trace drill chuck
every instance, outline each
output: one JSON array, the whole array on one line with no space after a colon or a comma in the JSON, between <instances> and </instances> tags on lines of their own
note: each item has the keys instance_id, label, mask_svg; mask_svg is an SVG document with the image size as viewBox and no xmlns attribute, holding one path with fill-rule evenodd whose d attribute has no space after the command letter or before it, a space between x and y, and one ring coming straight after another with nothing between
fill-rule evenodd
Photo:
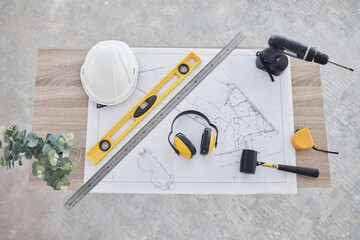
<instances>
[{"instance_id":1,"label":"drill chuck","mask_svg":"<svg viewBox=\"0 0 360 240\"><path fill-rule=\"evenodd\" d=\"M313 61L320 64L324 65L328 63L329 59L328 55L325 54L321 52L317 52L315 56Z\"/></svg>"}]
</instances>

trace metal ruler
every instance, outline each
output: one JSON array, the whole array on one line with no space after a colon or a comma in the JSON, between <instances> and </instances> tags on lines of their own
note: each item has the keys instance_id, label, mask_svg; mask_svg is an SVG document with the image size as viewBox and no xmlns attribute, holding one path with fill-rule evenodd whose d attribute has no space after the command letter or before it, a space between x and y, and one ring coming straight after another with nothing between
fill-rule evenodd
<instances>
[{"instance_id":1,"label":"metal ruler","mask_svg":"<svg viewBox=\"0 0 360 240\"><path fill-rule=\"evenodd\" d=\"M231 53L245 38L240 32L200 71L197 75L170 100L148 123L140 130L97 172L65 203L65 208L70 209L73 207L95 187L109 172L131 152L134 147L139 144L167 115L197 86Z\"/></svg>"}]
</instances>

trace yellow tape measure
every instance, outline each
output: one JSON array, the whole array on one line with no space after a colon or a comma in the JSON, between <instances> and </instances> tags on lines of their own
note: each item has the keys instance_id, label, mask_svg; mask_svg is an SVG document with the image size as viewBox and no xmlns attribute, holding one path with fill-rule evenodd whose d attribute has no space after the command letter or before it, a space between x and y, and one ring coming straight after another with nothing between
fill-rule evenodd
<instances>
[{"instance_id":1,"label":"yellow tape measure","mask_svg":"<svg viewBox=\"0 0 360 240\"><path fill-rule=\"evenodd\" d=\"M173 69L142 99L116 124L86 153L86 157L95 165L123 139L150 111L154 108L186 77L201 63L201 58L193 52L191 52ZM132 123L124 131L119 133L118 130L128 122ZM166 83L170 83L176 79L172 85L164 90L162 88Z\"/></svg>"}]
</instances>

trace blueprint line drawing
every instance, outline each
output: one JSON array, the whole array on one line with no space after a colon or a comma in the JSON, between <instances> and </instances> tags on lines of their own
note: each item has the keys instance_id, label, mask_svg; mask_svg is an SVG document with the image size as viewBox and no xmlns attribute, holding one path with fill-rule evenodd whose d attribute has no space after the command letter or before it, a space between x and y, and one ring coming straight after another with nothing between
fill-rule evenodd
<instances>
[{"instance_id":1,"label":"blueprint line drawing","mask_svg":"<svg viewBox=\"0 0 360 240\"><path fill-rule=\"evenodd\" d=\"M295 165L295 154L290 141L293 131L293 121L290 67L272 83L265 72L258 70L254 64L256 50L237 49L229 56L202 82L157 126L94 188L93 192L121 193L198 194L296 193L296 175L259 167L254 175L243 174L239 172L241 153L243 149L252 149L259 152L258 159L273 163ZM151 89L185 56L192 50L199 55L204 62L196 69L155 108L96 166L86 159L85 164L85 182L97 171L139 130L183 87L214 57L219 50L215 49L197 49L135 48L134 52L140 65L138 84L133 94L124 102L118 105L97 109L95 103L89 101L87 144L87 149L91 148L97 141ZM178 113L190 109L202 112L217 126L219 132L218 145L205 157L198 153L191 159L185 159L177 155L169 145L167 138L172 121ZM151 148L164 165L174 176L174 189L161 190L154 188L148 176L143 174L138 167L136 160L140 150L145 147ZM174 127L174 133L182 132L190 139L199 152L202 132L208 125L204 120L194 115L182 116Z\"/></svg>"},{"instance_id":2,"label":"blueprint line drawing","mask_svg":"<svg viewBox=\"0 0 360 240\"><path fill-rule=\"evenodd\" d=\"M227 151L215 154L219 156L232 153L236 151L240 151L243 149L254 149L254 138L269 138L275 134L279 134L279 132L266 117L241 90L234 82L221 82L221 84L227 88L226 94L222 100L222 104L218 107L213 105L206 100L200 97L196 97L192 102L188 99L186 99L189 105L193 108L201 108L202 112L206 112L213 122L216 122L219 130L224 134L228 132L232 132L233 148Z\"/></svg>"}]
</instances>

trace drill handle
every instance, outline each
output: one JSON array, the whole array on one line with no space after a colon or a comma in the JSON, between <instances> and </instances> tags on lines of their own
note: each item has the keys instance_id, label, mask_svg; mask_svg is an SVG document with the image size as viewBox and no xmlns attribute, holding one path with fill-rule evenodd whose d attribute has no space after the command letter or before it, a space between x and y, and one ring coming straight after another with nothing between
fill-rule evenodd
<instances>
[{"instance_id":1,"label":"drill handle","mask_svg":"<svg viewBox=\"0 0 360 240\"><path fill-rule=\"evenodd\" d=\"M307 61L312 62L314 58L316 55L316 49L305 44L292 40L288 38L277 35L272 35L274 36L271 36L268 42L269 46L283 53L296 58Z\"/></svg>"}]
</instances>

